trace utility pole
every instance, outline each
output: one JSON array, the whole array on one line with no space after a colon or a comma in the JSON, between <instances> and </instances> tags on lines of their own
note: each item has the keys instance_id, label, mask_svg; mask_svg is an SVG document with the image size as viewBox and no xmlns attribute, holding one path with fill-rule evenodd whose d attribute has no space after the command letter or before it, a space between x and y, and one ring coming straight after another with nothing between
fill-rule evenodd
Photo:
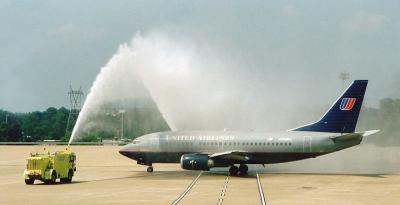
<instances>
[{"instance_id":1,"label":"utility pole","mask_svg":"<svg viewBox=\"0 0 400 205\"><path fill-rule=\"evenodd\" d=\"M346 83L346 81L350 78L350 74L348 72L344 71L345 72L341 72L339 75L339 79L343 80L342 81L342 90L344 90Z\"/></svg>"},{"instance_id":2,"label":"utility pole","mask_svg":"<svg viewBox=\"0 0 400 205\"><path fill-rule=\"evenodd\" d=\"M119 112L121 115L121 128L120 139L122 140L124 136L124 113L127 111L123 110L119 110Z\"/></svg>"}]
</instances>

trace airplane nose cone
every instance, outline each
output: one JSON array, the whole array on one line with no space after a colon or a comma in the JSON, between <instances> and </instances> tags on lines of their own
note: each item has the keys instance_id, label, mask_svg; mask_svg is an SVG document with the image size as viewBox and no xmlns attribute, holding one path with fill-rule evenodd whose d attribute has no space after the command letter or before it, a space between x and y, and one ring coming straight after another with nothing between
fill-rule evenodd
<instances>
[{"instance_id":1,"label":"airplane nose cone","mask_svg":"<svg viewBox=\"0 0 400 205\"><path fill-rule=\"evenodd\" d=\"M128 157L130 150L131 152L130 148L131 148L130 144L123 146L119 151L120 154Z\"/></svg>"},{"instance_id":2,"label":"airplane nose cone","mask_svg":"<svg viewBox=\"0 0 400 205\"><path fill-rule=\"evenodd\" d=\"M124 156L135 160L142 157L142 153L140 151L140 146L137 144L131 144L133 143L126 145L122 147L119 151L120 154Z\"/></svg>"}]
</instances>

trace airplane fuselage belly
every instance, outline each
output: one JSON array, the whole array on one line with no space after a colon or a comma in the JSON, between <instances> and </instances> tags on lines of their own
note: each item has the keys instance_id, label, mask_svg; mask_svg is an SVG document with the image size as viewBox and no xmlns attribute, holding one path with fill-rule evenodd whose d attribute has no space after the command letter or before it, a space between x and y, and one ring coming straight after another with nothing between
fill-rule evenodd
<instances>
[{"instance_id":1,"label":"airplane fuselage belly","mask_svg":"<svg viewBox=\"0 0 400 205\"><path fill-rule=\"evenodd\" d=\"M251 157L245 164L269 164L289 162L311 158L323 155L328 153L324 153L318 152L320 153L248 153ZM194 154L199 152L141 152L140 155L128 155L129 158L136 160L146 161L154 163L180 163L181 156L185 154ZM236 164L240 164L244 161L235 160L230 160L230 162Z\"/></svg>"}]
</instances>

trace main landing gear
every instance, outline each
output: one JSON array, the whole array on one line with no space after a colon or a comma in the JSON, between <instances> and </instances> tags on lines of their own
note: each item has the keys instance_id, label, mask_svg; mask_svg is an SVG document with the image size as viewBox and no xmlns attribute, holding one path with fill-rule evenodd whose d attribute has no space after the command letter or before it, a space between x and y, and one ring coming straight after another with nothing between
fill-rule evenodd
<instances>
[{"instance_id":1,"label":"main landing gear","mask_svg":"<svg viewBox=\"0 0 400 205\"><path fill-rule=\"evenodd\" d=\"M230 176L234 176L238 175L238 173L242 176L247 175L248 171L248 166L244 164L241 164L239 167L232 165L229 170Z\"/></svg>"},{"instance_id":2,"label":"main landing gear","mask_svg":"<svg viewBox=\"0 0 400 205\"><path fill-rule=\"evenodd\" d=\"M147 172L151 173L152 171L153 173L153 166L149 166L148 168L147 166Z\"/></svg>"}]
</instances>

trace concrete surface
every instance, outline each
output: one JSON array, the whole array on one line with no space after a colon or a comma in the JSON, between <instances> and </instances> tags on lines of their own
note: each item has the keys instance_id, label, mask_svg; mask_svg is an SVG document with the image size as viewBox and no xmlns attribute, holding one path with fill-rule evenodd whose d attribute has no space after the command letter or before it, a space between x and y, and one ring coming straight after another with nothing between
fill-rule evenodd
<instances>
[{"instance_id":1,"label":"concrete surface","mask_svg":"<svg viewBox=\"0 0 400 205\"><path fill-rule=\"evenodd\" d=\"M44 146L0 146L0 204L108 204L171 204L186 188L200 172L194 171L183 171L178 164L155 164L155 173L147 173L145 166L138 166L135 162L119 155L117 146L76 146L71 148L77 153L78 163L78 170L72 184L45 185L40 182L35 182L35 185L25 185L22 176L25 165L25 159L30 152L41 151ZM267 167L260 176L267 203L279 205L292 204L400 204L400 175L392 174L388 175L380 174L319 174L297 173L270 173ZM223 170L204 172L192 189L179 204L216 204L221 194L227 173ZM230 177L228 182L227 190L222 204L260 204L260 199L257 187L255 172L251 171L248 177ZM59 150L65 148L53 146L47 150Z\"/></svg>"}]
</instances>

